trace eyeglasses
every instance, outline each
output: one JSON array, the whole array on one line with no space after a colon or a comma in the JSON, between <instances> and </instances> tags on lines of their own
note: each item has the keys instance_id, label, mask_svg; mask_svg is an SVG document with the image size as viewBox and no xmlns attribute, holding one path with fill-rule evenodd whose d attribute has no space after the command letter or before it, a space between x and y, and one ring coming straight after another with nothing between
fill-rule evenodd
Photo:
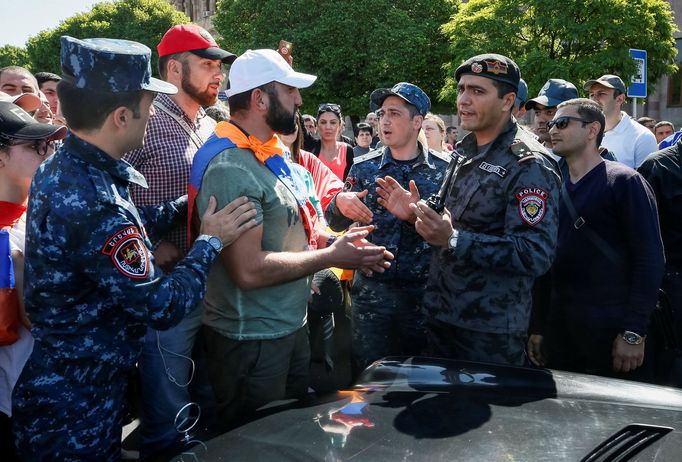
<instances>
[{"instance_id":1,"label":"eyeglasses","mask_svg":"<svg viewBox=\"0 0 682 462\"><path fill-rule=\"evenodd\" d=\"M37 140L11 140L7 141L0 141L0 147L6 147L24 145L31 145L31 148L41 157L45 157L48 155L48 151L51 155L55 149L55 141Z\"/></svg>"},{"instance_id":2,"label":"eyeglasses","mask_svg":"<svg viewBox=\"0 0 682 462\"><path fill-rule=\"evenodd\" d=\"M341 109L340 105L331 103L324 103L319 105L318 110L318 114L320 114L326 112L332 112L338 115L341 113Z\"/></svg>"},{"instance_id":3,"label":"eyeglasses","mask_svg":"<svg viewBox=\"0 0 682 462\"><path fill-rule=\"evenodd\" d=\"M569 116L562 116L547 122L547 130L551 129L552 127L556 126L557 129L562 130L566 128L569 124L571 120L578 121L582 123L583 127L587 124L593 122L593 121L586 120L581 118Z\"/></svg>"}]
</instances>

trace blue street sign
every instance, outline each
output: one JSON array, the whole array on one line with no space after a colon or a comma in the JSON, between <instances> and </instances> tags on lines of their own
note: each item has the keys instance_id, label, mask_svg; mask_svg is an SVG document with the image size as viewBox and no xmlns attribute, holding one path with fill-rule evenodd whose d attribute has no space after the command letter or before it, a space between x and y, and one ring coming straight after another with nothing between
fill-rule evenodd
<instances>
[{"instance_id":1,"label":"blue street sign","mask_svg":"<svg viewBox=\"0 0 682 462\"><path fill-rule=\"evenodd\" d=\"M647 98L647 54L646 50L633 49L629 49L630 56L635 61L636 67L636 71L632 78L631 84L627 88L627 96L634 98Z\"/></svg>"}]
</instances>

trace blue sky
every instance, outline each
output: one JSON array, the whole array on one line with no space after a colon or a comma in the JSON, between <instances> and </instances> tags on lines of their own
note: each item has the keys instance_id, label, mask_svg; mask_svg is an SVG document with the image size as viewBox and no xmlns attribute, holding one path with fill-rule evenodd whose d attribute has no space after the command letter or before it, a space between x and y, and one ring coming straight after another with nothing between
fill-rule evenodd
<instances>
[{"instance_id":1,"label":"blue sky","mask_svg":"<svg viewBox=\"0 0 682 462\"><path fill-rule=\"evenodd\" d=\"M9 44L23 47L27 39L45 29L51 29L58 26L60 22L77 13L88 11L96 4L104 0L0 0L0 47Z\"/></svg>"}]
</instances>

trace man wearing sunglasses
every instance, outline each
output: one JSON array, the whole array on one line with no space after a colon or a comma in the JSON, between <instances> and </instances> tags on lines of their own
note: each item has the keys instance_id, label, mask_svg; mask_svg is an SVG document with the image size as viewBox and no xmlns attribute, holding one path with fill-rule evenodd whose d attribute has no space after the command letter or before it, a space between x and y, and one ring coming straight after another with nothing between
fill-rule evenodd
<instances>
[{"instance_id":1,"label":"man wearing sunglasses","mask_svg":"<svg viewBox=\"0 0 682 462\"><path fill-rule=\"evenodd\" d=\"M494 53L472 57L457 68L455 75L458 85L457 109L462 128L471 132L456 147L458 154L450 164L449 181L440 188L445 204L444 214L437 213L423 200L410 205L416 215L415 230L434 247L425 299L427 336L431 354L458 359L521 365L526 363L525 348L531 301L531 290L535 279L549 270L554 253L558 220L559 175L555 164L535 137L519 126L512 117L520 75L517 65L509 58Z\"/></svg>"},{"instance_id":2,"label":"man wearing sunglasses","mask_svg":"<svg viewBox=\"0 0 682 462\"><path fill-rule=\"evenodd\" d=\"M651 361L645 358L645 339L650 317L655 306L664 268L663 247L660 234L655 198L650 186L640 174L618 162L603 160L599 149L606 125L604 115L599 104L589 99L573 99L560 104L554 118L548 125L554 152L566 159L570 173L563 185L556 256L552 268L552 291L547 332L547 357L539 350L529 351L534 363L577 372L625 378L651 379Z\"/></svg>"}]
</instances>

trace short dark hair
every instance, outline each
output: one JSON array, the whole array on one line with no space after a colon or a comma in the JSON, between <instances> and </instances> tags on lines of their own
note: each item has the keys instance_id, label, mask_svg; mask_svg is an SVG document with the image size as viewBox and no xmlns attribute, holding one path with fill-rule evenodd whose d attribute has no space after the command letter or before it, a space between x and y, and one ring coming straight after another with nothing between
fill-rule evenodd
<instances>
[{"instance_id":1,"label":"short dark hair","mask_svg":"<svg viewBox=\"0 0 682 462\"><path fill-rule=\"evenodd\" d=\"M372 126L366 123L362 122L363 123L359 123L356 125L356 129L355 136L357 136L363 132L367 132L371 135L373 135L373 131Z\"/></svg>"},{"instance_id":2,"label":"short dark hair","mask_svg":"<svg viewBox=\"0 0 682 462\"><path fill-rule=\"evenodd\" d=\"M454 126L448 126L446 129L446 133L450 133L457 130L458 129Z\"/></svg>"},{"instance_id":3,"label":"short dark hair","mask_svg":"<svg viewBox=\"0 0 682 462\"><path fill-rule=\"evenodd\" d=\"M36 78L39 88L42 88L43 83L50 81L57 82L57 83L61 81L61 77L59 75L49 72L39 72L33 75Z\"/></svg>"},{"instance_id":4,"label":"short dark hair","mask_svg":"<svg viewBox=\"0 0 682 462\"><path fill-rule=\"evenodd\" d=\"M655 130L660 127L666 126L670 126L674 132L675 129L674 124L668 121L661 121L657 123L656 123L654 127L654 131Z\"/></svg>"},{"instance_id":5,"label":"short dark hair","mask_svg":"<svg viewBox=\"0 0 682 462\"><path fill-rule=\"evenodd\" d=\"M186 56L189 52L183 51L185 52L180 52L162 56L163 57L159 57L158 64L158 69L160 77L165 81L167 77L167 64L170 59L175 60L181 62L183 66L183 72L189 67L186 61Z\"/></svg>"},{"instance_id":6,"label":"short dark hair","mask_svg":"<svg viewBox=\"0 0 682 462\"><path fill-rule=\"evenodd\" d=\"M57 86L59 103L62 113L67 122L68 127L74 130L89 130L101 128L108 115L119 107L126 107L132 111L135 118L140 118L140 103L146 90L140 90L125 92L103 92L80 88L63 80Z\"/></svg>"},{"instance_id":7,"label":"short dark hair","mask_svg":"<svg viewBox=\"0 0 682 462\"><path fill-rule=\"evenodd\" d=\"M228 99L228 105L231 113L234 114L241 111L245 111L249 110L251 105L250 100L252 93L255 89L259 89L272 97L272 96L276 97L275 86L275 82L274 81L262 85L244 92L229 96Z\"/></svg>"},{"instance_id":8,"label":"short dark hair","mask_svg":"<svg viewBox=\"0 0 682 462\"><path fill-rule=\"evenodd\" d=\"M27 69L20 66L13 65L0 68L0 76L6 72L13 72L25 75L30 78L35 86L36 91L40 90L39 89L38 83L35 76Z\"/></svg>"},{"instance_id":9,"label":"short dark hair","mask_svg":"<svg viewBox=\"0 0 682 462\"><path fill-rule=\"evenodd\" d=\"M497 90L498 98L503 98L506 94L511 93L517 94L518 88L506 82L502 82L497 80L490 79Z\"/></svg>"},{"instance_id":10,"label":"short dark hair","mask_svg":"<svg viewBox=\"0 0 682 462\"><path fill-rule=\"evenodd\" d=\"M581 118L587 121L587 123L596 122L600 123L600 129L596 139L596 143L597 147L600 147L604 134L605 128L605 117L601 105L595 101L585 98L575 98L563 102L558 105L557 108L558 109L568 106L574 106Z\"/></svg>"}]
</instances>

